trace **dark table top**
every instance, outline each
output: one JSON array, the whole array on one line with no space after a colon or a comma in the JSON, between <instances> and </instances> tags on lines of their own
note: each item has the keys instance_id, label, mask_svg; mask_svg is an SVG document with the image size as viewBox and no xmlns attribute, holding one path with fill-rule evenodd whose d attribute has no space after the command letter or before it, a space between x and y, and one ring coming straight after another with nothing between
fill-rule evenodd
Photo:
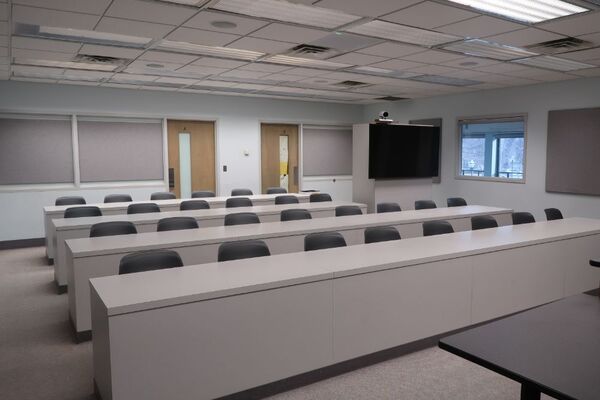
<instances>
[{"instance_id":1,"label":"dark table top","mask_svg":"<svg viewBox=\"0 0 600 400\"><path fill-rule=\"evenodd\" d=\"M444 338L439 343L439 347L519 382L537 386L542 392L559 399L600 400L600 297L583 294L569 297Z\"/></svg>"}]
</instances>

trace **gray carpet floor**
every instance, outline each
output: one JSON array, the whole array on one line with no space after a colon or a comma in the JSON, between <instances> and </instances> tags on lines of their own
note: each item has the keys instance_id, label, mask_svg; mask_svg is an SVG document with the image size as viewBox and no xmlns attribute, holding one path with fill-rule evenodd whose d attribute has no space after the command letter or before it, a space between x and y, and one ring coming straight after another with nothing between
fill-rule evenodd
<instances>
[{"instance_id":1,"label":"gray carpet floor","mask_svg":"<svg viewBox=\"0 0 600 400\"><path fill-rule=\"evenodd\" d=\"M56 400L92 400L92 343L74 344L68 319L67 294L57 296L53 282L53 269L45 264L44 247L0 251L0 400L26 400L33 399ZM428 400L432 399L465 400L519 399L519 385L496 374L436 348L430 348L273 396L271 400L328 399L371 399Z\"/></svg>"}]
</instances>

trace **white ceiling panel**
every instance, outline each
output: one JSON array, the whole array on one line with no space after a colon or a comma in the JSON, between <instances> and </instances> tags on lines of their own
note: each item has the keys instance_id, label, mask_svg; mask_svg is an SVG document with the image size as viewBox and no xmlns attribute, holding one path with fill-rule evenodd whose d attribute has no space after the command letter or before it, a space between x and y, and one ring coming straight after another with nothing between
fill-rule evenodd
<instances>
[{"instance_id":1,"label":"white ceiling panel","mask_svg":"<svg viewBox=\"0 0 600 400\"><path fill-rule=\"evenodd\" d=\"M99 15L103 14L112 0L13 0L12 3L15 4L25 5L57 10L58 10Z\"/></svg>"},{"instance_id":2,"label":"white ceiling panel","mask_svg":"<svg viewBox=\"0 0 600 400\"><path fill-rule=\"evenodd\" d=\"M575 71L572 72L572 74L583 77L595 77L600 76L600 68L590 68L592 69L587 69Z\"/></svg>"},{"instance_id":3,"label":"white ceiling panel","mask_svg":"<svg viewBox=\"0 0 600 400\"><path fill-rule=\"evenodd\" d=\"M398 59L393 59L386 61L382 62L370 65L370 66L378 68L397 70L399 71L404 70L413 69L425 66L426 64L409 61Z\"/></svg>"},{"instance_id":4,"label":"white ceiling panel","mask_svg":"<svg viewBox=\"0 0 600 400\"><path fill-rule=\"evenodd\" d=\"M524 28L524 25L519 24L500 19L487 16L482 16L444 26L436 29L438 31L465 37L477 38L499 34Z\"/></svg>"},{"instance_id":5,"label":"white ceiling panel","mask_svg":"<svg viewBox=\"0 0 600 400\"><path fill-rule=\"evenodd\" d=\"M220 68L231 69L239 67L247 64L247 62L221 59L208 57L202 57L192 63L194 65Z\"/></svg>"},{"instance_id":6,"label":"white ceiling panel","mask_svg":"<svg viewBox=\"0 0 600 400\"><path fill-rule=\"evenodd\" d=\"M584 50L566 53L562 53L559 57L573 60L585 62L589 60L600 59L600 48L594 48L592 49Z\"/></svg>"},{"instance_id":7,"label":"white ceiling panel","mask_svg":"<svg viewBox=\"0 0 600 400\"><path fill-rule=\"evenodd\" d=\"M277 23L273 23L250 34L250 36L259 38L289 42L294 43L309 43L330 35L330 32L322 30L298 27Z\"/></svg>"},{"instance_id":8,"label":"white ceiling panel","mask_svg":"<svg viewBox=\"0 0 600 400\"><path fill-rule=\"evenodd\" d=\"M269 64L257 62L258 63L250 63L246 65L239 68L239 70L255 71L262 72L277 73L285 71L290 69L292 67L279 65Z\"/></svg>"},{"instance_id":9,"label":"white ceiling panel","mask_svg":"<svg viewBox=\"0 0 600 400\"><path fill-rule=\"evenodd\" d=\"M9 43L8 38L8 36L0 36L0 46L4 47L8 47Z\"/></svg>"},{"instance_id":10,"label":"white ceiling panel","mask_svg":"<svg viewBox=\"0 0 600 400\"><path fill-rule=\"evenodd\" d=\"M157 39L161 39L175 28L175 26L162 24L128 20L110 17L103 17L95 29L96 31L113 33L125 35Z\"/></svg>"},{"instance_id":11,"label":"white ceiling panel","mask_svg":"<svg viewBox=\"0 0 600 400\"><path fill-rule=\"evenodd\" d=\"M12 20L15 22L38 25L47 26L81 29L93 29L101 17L94 15L52 10L22 6L13 6Z\"/></svg>"},{"instance_id":12,"label":"white ceiling panel","mask_svg":"<svg viewBox=\"0 0 600 400\"><path fill-rule=\"evenodd\" d=\"M424 2L384 16L381 19L401 24L430 29L464 20L478 16L479 14L462 9L441 4L430 1Z\"/></svg>"},{"instance_id":13,"label":"white ceiling panel","mask_svg":"<svg viewBox=\"0 0 600 400\"><path fill-rule=\"evenodd\" d=\"M197 13L197 9L191 7L187 7L155 1L131 0L114 0L107 12L106 15L111 16L129 19L160 23L172 25L179 25Z\"/></svg>"},{"instance_id":14,"label":"white ceiling panel","mask_svg":"<svg viewBox=\"0 0 600 400\"><path fill-rule=\"evenodd\" d=\"M8 23L4 21L0 21L0 35L8 35L9 33L9 25Z\"/></svg>"},{"instance_id":15,"label":"white ceiling panel","mask_svg":"<svg viewBox=\"0 0 600 400\"><path fill-rule=\"evenodd\" d=\"M8 21L8 5L5 3L0 3L0 21Z\"/></svg>"},{"instance_id":16,"label":"white ceiling panel","mask_svg":"<svg viewBox=\"0 0 600 400\"><path fill-rule=\"evenodd\" d=\"M131 59L135 59L143 53L143 50L124 48L111 46L91 45L86 44L81 48L79 52L80 54L93 55L120 58Z\"/></svg>"},{"instance_id":17,"label":"white ceiling panel","mask_svg":"<svg viewBox=\"0 0 600 400\"><path fill-rule=\"evenodd\" d=\"M343 55L327 59L328 61L337 62L347 64L355 65L359 65L363 66L384 61L392 57L383 57L358 53L348 53Z\"/></svg>"},{"instance_id":18,"label":"white ceiling panel","mask_svg":"<svg viewBox=\"0 0 600 400\"><path fill-rule=\"evenodd\" d=\"M13 48L29 49L34 50L39 50L51 52L59 52L73 54L77 53L81 45L78 43L54 40L50 40L33 38L14 36L12 36L12 44Z\"/></svg>"},{"instance_id":19,"label":"white ceiling panel","mask_svg":"<svg viewBox=\"0 0 600 400\"><path fill-rule=\"evenodd\" d=\"M121 73L117 73L112 76L111 81L120 82L133 82L131 81L149 82L154 81L159 78L158 76L146 75L133 74Z\"/></svg>"},{"instance_id":20,"label":"white ceiling panel","mask_svg":"<svg viewBox=\"0 0 600 400\"><path fill-rule=\"evenodd\" d=\"M196 29L181 27L176 30L167 36L168 39L174 41L186 42L211 46L224 46L239 38L241 36L218 32L206 31Z\"/></svg>"},{"instance_id":21,"label":"white ceiling panel","mask_svg":"<svg viewBox=\"0 0 600 400\"><path fill-rule=\"evenodd\" d=\"M0 57L7 57L8 55L8 47L0 47Z\"/></svg>"},{"instance_id":22,"label":"white ceiling panel","mask_svg":"<svg viewBox=\"0 0 600 400\"><path fill-rule=\"evenodd\" d=\"M266 53L279 53L290 49L296 45L296 43L283 42L258 38L248 37L244 37L226 46L232 48L255 51Z\"/></svg>"},{"instance_id":23,"label":"white ceiling panel","mask_svg":"<svg viewBox=\"0 0 600 400\"><path fill-rule=\"evenodd\" d=\"M600 45L600 32L597 33L584 35L577 37L580 39L592 42L593 43L596 45Z\"/></svg>"},{"instance_id":24,"label":"white ceiling panel","mask_svg":"<svg viewBox=\"0 0 600 400\"><path fill-rule=\"evenodd\" d=\"M426 49L422 47L402 44L387 42L358 50L357 52L366 54L373 55L390 58L400 58L404 56L421 52L425 51Z\"/></svg>"},{"instance_id":25,"label":"white ceiling panel","mask_svg":"<svg viewBox=\"0 0 600 400\"><path fill-rule=\"evenodd\" d=\"M38 59L42 60L63 61L70 61L74 58L74 54L54 52L38 50L30 50L26 49L12 48L12 57L23 59Z\"/></svg>"},{"instance_id":26,"label":"white ceiling panel","mask_svg":"<svg viewBox=\"0 0 600 400\"><path fill-rule=\"evenodd\" d=\"M288 82L299 81L305 79L305 77L303 76L296 75L292 75L285 73L274 73L276 74L271 74L267 76L263 77L263 79L271 81L284 82Z\"/></svg>"},{"instance_id":27,"label":"white ceiling panel","mask_svg":"<svg viewBox=\"0 0 600 400\"><path fill-rule=\"evenodd\" d=\"M540 24L537 26L543 29L566 35L576 36L593 33L600 32L600 12L594 12L592 13L587 13L558 20Z\"/></svg>"},{"instance_id":28,"label":"white ceiling panel","mask_svg":"<svg viewBox=\"0 0 600 400\"><path fill-rule=\"evenodd\" d=\"M271 73L265 72L251 71L247 71L236 69L237 70L232 70L224 73L220 75L220 77L229 78L234 78L255 79L259 79L265 77Z\"/></svg>"},{"instance_id":29,"label":"white ceiling panel","mask_svg":"<svg viewBox=\"0 0 600 400\"><path fill-rule=\"evenodd\" d=\"M151 61L143 60L137 60L128 65L130 66L125 70L129 72L136 71L141 71L159 74L162 71L173 72L182 67L184 64L171 63L161 62L159 63ZM153 68L148 65L157 64L163 66Z\"/></svg>"},{"instance_id":30,"label":"white ceiling panel","mask_svg":"<svg viewBox=\"0 0 600 400\"><path fill-rule=\"evenodd\" d=\"M181 64L186 64L198 59L198 56L181 54L177 53L173 53L161 51L147 51L138 58L141 60L145 60L161 62L167 62Z\"/></svg>"},{"instance_id":31,"label":"white ceiling panel","mask_svg":"<svg viewBox=\"0 0 600 400\"><path fill-rule=\"evenodd\" d=\"M268 22L218 12L202 11L184 24L187 27L212 31L241 35L246 35L268 24ZM227 23L233 24L236 26L226 27Z\"/></svg>"},{"instance_id":32,"label":"white ceiling panel","mask_svg":"<svg viewBox=\"0 0 600 400\"><path fill-rule=\"evenodd\" d=\"M517 70L524 69L523 65L507 63L499 63L491 65L477 68L475 68L479 71L487 72L492 73L504 73Z\"/></svg>"},{"instance_id":33,"label":"white ceiling panel","mask_svg":"<svg viewBox=\"0 0 600 400\"><path fill-rule=\"evenodd\" d=\"M161 83L168 83L184 85L191 85L199 81L196 79L179 78L171 77L161 77L154 81L154 82Z\"/></svg>"},{"instance_id":34,"label":"white ceiling panel","mask_svg":"<svg viewBox=\"0 0 600 400\"><path fill-rule=\"evenodd\" d=\"M463 57L453 60L440 63L442 65L457 68L471 69L478 68L485 66L497 64L499 63L499 61L477 57Z\"/></svg>"},{"instance_id":35,"label":"white ceiling panel","mask_svg":"<svg viewBox=\"0 0 600 400\"><path fill-rule=\"evenodd\" d=\"M520 47L526 46L543 42L564 38L565 36L539 29L533 28L525 28L517 31L486 37L486 40L502 44Z\"/></svg>"},{"instance_id":36,"label":"white ceiling panel","mask_svg":"<svg viewBox=\"0 0 600 400\"><path fill-rule=\"evenodd\" d=\"M436 65L424 65L426 66L417 67L408 69L408 71L415 72L426 75L445 75L453 73L459 71L454 68Z\"/></svg>"},{"instance_id":37,"label":"white ceiling panel","mask_svg":"<svg viewBox=\"0 0 600 400\"><path fill-rule=\"evenodd\" d=\"M201 75L217 75L228 71L228 69L222 68L211 67L203 66L191 65L187 65L177 70L177 72L186 73L196 74Z\"/></svg>"},{"instance_id":38,"label":"white ceiling panel","mask_svg":"<svg viewBox=\"0 0 600 400\"><path fill-rule=\"evenodd\" d=\"M340 0L322 0L315 3L316 6L344 11L351 14L369 17L375 17L389 13L409 6L420 2L422 0Z\"/></svg>"},{"instance_id":39,"label":"white ceiling panel","mask_svg":"<svg viewBox=\"0 0 600 400\"><path fill-rule=\"evenodd\" d=\"M449 61L464 57L462 55L454 53L434 50L429 50L424 52L402 57L403 60L411 61L430 64L436 64Z\"/></svg>"}]
</instances>

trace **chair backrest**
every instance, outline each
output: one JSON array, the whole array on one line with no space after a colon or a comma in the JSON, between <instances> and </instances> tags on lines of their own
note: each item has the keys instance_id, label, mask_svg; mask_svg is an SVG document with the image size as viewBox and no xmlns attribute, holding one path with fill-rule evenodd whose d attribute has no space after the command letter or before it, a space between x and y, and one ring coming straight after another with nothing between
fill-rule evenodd
<instances>
[{"instance_id":1,"label":"chair backrest","mask_svg":"<svg viewBox=\"0 0 600 400\"><path fill-rule=\"evenodd\" d=\"M278 187L270 187L266 189L266 194L286 194L287 192L288 191L284 188Z\"/></svg>"},{"instance_id":2,"label":"chair backrest","mask_svg":"<svg viewBox=\"0 0 600 400\"><path fill-rule=\"evenodd\" d=\"M241 213L233 213L225 215L224 221L224 225L227 226L238 225L249 224L260 223L260 219L256 213L248 212Z\"/></svg>"},{"instance_id":3,"label":"chair backrest","mask_svg":"<svg viewBox=\"0 0 600 400\"><path fill-rule=\"evenodd\" d=\"M226 199L225 206L226 208L243 207L251 207L253 206L252 202L249 198L245 197L232 197L234 198L230 198Z\"/></svg>"},{"instance_id":4,"label":"chair backrest","mask_svg":"<svg viewBox=\"0 0 600 400\"><path fill-rule=\"evenodd\" d=\"M111 195L106 195L104 198L104 203L125 202L129 202L133 201L131 196L127 194L109 194Z\"/></svg>"},{"instance_id":5,"label":"chair backrest","mask_svg":"<svg viewBox=\"0 0 600 400\"><path fill-rule=\"evenodd\" d=\"M181 258L177 252L170 250L150 250L132 253L125 256L121 259L119 267L119 274L125 274L172 268L184 266Z\"/></svg>"},{"instance_id":6,"label":"chair backrest","mask_svg":"<svg viewBox=\"0 0 600 400\"><path fill-rule=\"evenodd\" d=\"M275 203L276 205L283 204L298 204L299 202L298 198L296 196L292 195L280 195L282 196L277 196L275 199Z\"/></svg>"},{"instance_id":7,"label":"chair backrest","mask_svg":"<svg viewBox=\"0 0 600 400\"><path fill-rule=\"evenodd\" d=\"M338 232L315 232L317 233L312 233L305 236L304 245L305 251L311 251L332 248L343 247L347 246L344 237Z\"/></svg>"},{"instance_id":8,"label":"chair backrest","mask_svg":"<svg viewBox=\"0 0 600 400\"><path fill-rule=\"evenodd\" d=\"M55 205L57 206L72 205L85 205L86 201L83 197L79 196L62 196L64 197L60 197L55 200Z\"/></svg>"},{"instance_id":9,"label":"chair backrest","mask_svg":"<svg viewBox=\"0 0 600 400\"><path fill-rule=\"evenodd\" d=\"M364 238L365 244L387 241L398 240L402 239L397 229L391 226L384 226L382 227L370 227L365 229L364 234Z\"/></svg>"},{"instance_id":10,"label":"chair backrest","mask_svg":"<svg viewBox=\"0 0 600 400\"><path fill-rule=\"evenodd\" d=\"M192 198L203 198L214 197L216 196L214 192L212 191L194 191L196 192L192 192Z\"/></svg>"},{"instance_id":11,"label":"chair backrest","mask_svg":"<svg viewBox=\"0 0 600 400\"><path fill-rule=\"evenodd\" d=\"M311 195L310 193L309 200L311 202L323 202L332 201L332 199L330 195L326 193L312 193Z\"/></svg>"},{"instance_id":12,"label":"chair backrest","mask_svg":"<svg viewBox=\"0 0 600 400\"><path fill-rule=\"evenodd\" d=\"M218 251L218 262L243 259L258 257L269 256L270 252L268 247L264 241L260 240L246 240L248 241L227 242L220 244Z\"/></svg>"},{"instance_id":13,"label":"chair backrest","mask_svg":"<svg viewBox=\"0 0 600 400\"><path fill-rule=\"evenodd\" d=\"M82 206L78 207L70 207L65 210L64 214L64 218L72 218L87 217L91 217L102 216L102 213L99 207L95 206Z\"/></svg>"},{"instance_id":14,"label":"chair backrest","mask_svg":"<svg viewBox=\"0 0 600 400\"><path fill-rule=\"evenodd\" d=\"M281 211L280 220L283 221L288 221L299 220L312 219L312 217L309 211L305 209L287 209L289 210L285 210Z\"/></svg>"},{"instance_id":15,"label":"chair backrest","mask_svg":"<svg viewBox=\"0 0 600 400\"><path fill-rule=\"evenodd\" d=\"M527 212L513 212L512 215L512 219L513 225L518 225L523 224L532 223L536 222L534 217L531 213Z\"/></svg>"},{"instance_id":16,"label":"chair backrest","mask_svg":"<svg viewBox=\"0 0 600 400\"><path fill-rule=\"evenodd\" d=\"M237 189L233 189L231 193L231 196L244 196L253 195L253 193L250 189L240 188L235 188Z\"/></svg>"},{"instance_id":17,"label":"chair backrest","mask_svg":"<svg viewBox=\"0 0 600 400\"><path fill-rule=\"evenodd\" d=\"M346 205L342 206L337 206L335 209L335 216L337 217L341 216L362 215L362 211L359 206L351 205Z\"/></svg>"},{"instance_id":18,"label":"chair backrest","mask_svg":"<svg viewBox=\"0 0 600 400\"><path fill-rule=\"evenodd\" d=\"M448 207L452 207L467 206L467 203L465 199L458 197L454 197L452 198L447 198L447 205Z\"/></svg>"},{"instance_id":19,"label":"chair backrest","mask_svg":"<svg viewBox=\"0 0 600 400\"><path fill-rule=\"evenodd\" d=\"M415 210L428 209L432 209L437 208L436 204L434 201L430 200L418 200L416 201L415 202Z\"/></svg>"},{"instance_id":20,"label":"chair backrest","mask_svg":"<svg viewBox=\"0 0 600 400\"><path fill-rule=\"evenodd\" d=\"M476 230L492 228L497 228L498 226L497 220L493 216L489 215L482 215L476 216L471 217L471 222L472 230Z\"/></svg>"},{"instance_id":21,"label":"chair backrest","mask_svg":"<svg viewBox=\"0 0 600 400\"><path fill-rule=\"evenodd\" d=\"M544 210L548 221L563 219L563 216L560 210L556 208L548 208Z\"/></svg>"},{"instance_id":22,"label":"chair backrest","mask_svg":"<svg viewBox=\"0 0 600 400\"><path fill-rule=\"evenodd\" d=\"M444 234L453 233L454 231L453 227L448 221L441 220L429 221L423 222L423 236L430 236Z\"/></svg>"},{"instance_id":23,"label":"chair backrest","mask_svg":"<svg viewBox=\"0 0 600 400\"><path fill-rule=\"evenodd\" d=\"M210 206L208 202L204 200L185 200L187 201L182 201L180 204L180 210L182 211L189 210L210 209Z\"/></svg>"},{"instance_id":24,"label":"chair backrest","mask_svg":"<svg viewBox=\"0 0 600 400\"><path fill-rule=\"evenodd\" d=\"M171 217L169 218L164 218L158 221L157 228L157 232L165 231L195 229L199 227L197 222L195 218L191 217Z\"/></svg>"},{"instance_id":25,"label":"chair backrest","mask_svg":"<svg viewBox=\"0 0 600 400\"><path fill-rule=\"evenodd\" d=\"M127 212L127 214L131 214L148 213L160 212L160 210L159 206L155 203L135 203L137 204L132 204L128 205Z\"/></svg>"},{"instance_id":26,"label":"chair backrest","mask_svg":"<svg viewBox=\"0 0 600 400\"><path fill-rule=\"evenodd\" d=\"M377 206L377 213L396 212L401 211L401 208L399 204L394 202L385 202L383 203L378 203Z\"/></svg>"},{"instance_id":27,"label":"chair backrest","mask_svg":"<svg viewBox=\"0 0 600 400\"><path fill-rule=\"evenodd\" d=\"M150 200L163 200L176 199L176 195L174 193L168 192L156 192L151 194Z\"/></svg>"},{"instance_id":28,"label":"chair backrest","mask_svg":"<svg viewBox=\"0 0 600 400\"><path fill-rule=\"evenodd\" d=\"M90 233L90 237L98 237L119 235L136 234L137 230L134 224L128 221L114 221L110 222L106 222L98 223L91 226Z\"/></svg>"}]
</instances>

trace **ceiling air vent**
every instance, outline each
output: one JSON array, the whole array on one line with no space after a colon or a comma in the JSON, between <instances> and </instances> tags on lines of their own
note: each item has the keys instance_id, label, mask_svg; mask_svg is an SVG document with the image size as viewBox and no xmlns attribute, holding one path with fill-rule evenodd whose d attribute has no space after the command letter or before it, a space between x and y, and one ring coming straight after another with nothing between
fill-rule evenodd
<instances>
[{"instance_id":1,"label":"ceiling air vent","mask_svg":"<svg viewBox=\"0 0 600 400\"><path fill-rule=\"evenodd\" d=\"M393 101L408 100L409 98L400 97L392 96L383 96L385 97L375 98L375 100L388 101Z\"/></svg>"},{"instance_id":2,"label":"ceiling air vent","mask_svg":"<svg viewBox=\"0 0 600 400\"><path fill-rule=\"evenodd\" d=\"M324 59L338 53L338 51L331 48L322 46L306 44L301 44L294 47L288 51L285 55L299 57L311 58L316 59Z\"/></svg>"},{"instance_id":3,"label":"ceiling air vent","mask_svg":"<svg viewBox=\"0 0 600 400\"><path fill-rule=\"evenodd\" d=\"M362 87L370 85L370 84L362 82L349 80L339 82L333 85L334 86L342 87L347 88L353 88Z\"/></svg>"},{"instance_id":4,"label":"ceiling air vent","mask_svg":"<svg viewBox=\"0 0 600 400\"><path fill-rule=\"evenodd\" d=\"M77 54L73 59L74 62L78 62L91 64L108 65L122 65L126 64L129 60L119 58L104 56L93 55L81 54Z\"/></svg>"},{"instance_id":5,"label":"ceiling air vent","mask_svg":"<svg viewBox=\"0 0 600 400\"><path fill-rule=\"evenodd\" d=\"M595 45L591 42L576 38L572 37L568 37L566 38L543 42L526 46L528 50L539 53L550 54L560 53L570 51L578 50L594 46Z\"/></svg>"}]
</instances>

